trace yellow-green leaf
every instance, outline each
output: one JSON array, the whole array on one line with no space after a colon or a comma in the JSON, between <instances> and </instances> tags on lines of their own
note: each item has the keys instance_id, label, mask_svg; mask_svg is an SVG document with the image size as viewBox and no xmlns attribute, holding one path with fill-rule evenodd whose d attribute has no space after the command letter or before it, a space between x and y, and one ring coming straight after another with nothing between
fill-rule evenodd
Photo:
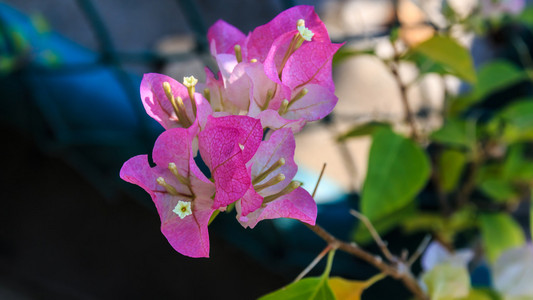
<instances>
[{"instance_id":1,"label":"yellow-green leaf","mask_svg":"<svg viewBox=\"0 0 533 300\"><path fill-rule=\"evenodd\" d=\"M387 275L380 273L365 281L349 280L339 277L333 277L329 279L329 284L332 290L335 295L337 300L359 300L364 290L376 282L384 278Z\"/></svg>"},{"instance_id":2,"label":"yellow-green leaf","mask_svg":"<svg viewBox=\"0 0 533 300\"><path fill-rule=\"evenodd\" d=\"M451 74L472 83L476 81L476 74L470 52L451 37L436 35L418 45L409 51L405 58L419 62L419 68L423 71L426 69L434 72Z\"/></svg>"},{"instance_id":3,"label":"yellow-green leaf","mask_svg":"<svg viewBox=\"0 0 533 300\"><path fill-rule=\"evenodd\" d=\"M525 242L525 236L520 226L510 215L503 213L496 213L490 214L482 214L479 219L484 247L487 257L490 262L495 262L503 252L511 248L522 246Z\"/></svg>"},{"instance_id":4,"label":"yellow-green leaf","mask_svg":"<svg viewBox=\"0 0 533 300\"><path fill-rule=\"evenodd\" d=\"M447 263L436 266L422 276L422 281L426 284L431 300L452 300L468 296L470 288L470 277L468 271L465 266L456 265Z\"/></svg>"}]
</instances>

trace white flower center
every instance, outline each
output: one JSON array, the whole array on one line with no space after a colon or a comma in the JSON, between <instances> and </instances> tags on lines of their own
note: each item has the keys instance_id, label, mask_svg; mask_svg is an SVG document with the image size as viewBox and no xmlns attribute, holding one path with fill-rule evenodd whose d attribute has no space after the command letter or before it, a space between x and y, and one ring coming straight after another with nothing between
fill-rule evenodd
<instances>
[{"instance_id":1,"label":"white flower center","mask_svg":"<svg viewBox=\"0 0 533 300\"><path fill-rule=\"evenodd\" d=\"M179 201L175 207L173 211L176 214L182 219L186 217L187 216L192 214L191 206L191 202L181 201Z\"/></svg>"}]
</instances>

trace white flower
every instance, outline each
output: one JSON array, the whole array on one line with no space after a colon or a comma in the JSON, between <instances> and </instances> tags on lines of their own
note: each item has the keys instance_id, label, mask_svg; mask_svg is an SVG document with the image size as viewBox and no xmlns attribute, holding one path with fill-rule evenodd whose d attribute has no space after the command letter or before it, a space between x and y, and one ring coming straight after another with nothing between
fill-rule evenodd
<instances>
[{"instance_id":1,"label":"white flower","mask_svg":"<svg viewBox=\"0 0 533 300\"><path fill-rule=\"evenodd\" d=\"M191 205L191 203L189 202L183 201L179 201L175 207L173 211L176 214L182 219L186 217L187 216L192 214Z\"/></svg>"}]
</instances>

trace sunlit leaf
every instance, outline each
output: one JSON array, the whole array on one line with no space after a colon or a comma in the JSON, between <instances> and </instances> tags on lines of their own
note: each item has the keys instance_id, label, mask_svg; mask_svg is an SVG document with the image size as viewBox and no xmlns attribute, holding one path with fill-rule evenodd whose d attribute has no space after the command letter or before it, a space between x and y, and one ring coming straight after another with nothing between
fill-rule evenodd
<instances>
[{"instance_id":1,"label":"sunlit leaf","mask_svg":"<svg viewBox=\"0 0 533 300\"><path fill-rule=\"evenodd\" d=\"M503 213L495 213L493 214L482 214L479 219L484 246L487 257L490 262L494 262L503 252L511 248L522 246L525 242L524 234L520 226L510 215Z\"/></svg>"},{"instance_id":2,"label":"sunlit leaf","mask_svg":"<svg viewBox=\"0 0 533 300\"><path fill-rule=\"evenodd\" d=\"M431 270L422 276L422 281L426 284L431 300L452 300L468 296L470 288L470 277L468 271L465 266L457 265L449 263L444 263L436 266Z\"/></svg>"},{"instance_id":3,"label":"sunlit leaf","mask_svg":"<svg viewBox=\"0 0 533 300\"><path fill-rule=\"evenodd\" d=\"M428 156L416 143L409 139L395 133L388 129L380 129L373 134L373 142L370 149L367 175L365 180L361 198L360 208L362 213L372 221L378 220L384 218L405 207L411 203L429 178L430 169Z\"/></svg>"},{"instance_id":4,"label":"sunlit leaf","mask_svg":"<svg viewBox=\"0 0 533 300\"><path fill-rule=\"evenodd\" d=\"M349 280L339 277L333 277L329 279L329 284L332 290L335 295L337 300L359 300L364 290L376 282L384 278L385 276L384 274L380 273L365 281Z\"/></svg>"},{"instance_id":5,"label":"sunlit leaf","mask_svg":"<svg viewBox=\"0 0 533 300\"><path fill-rule=\"evenodd\" d=\"M315 277L305 278L273 292L259 298L259 300L335 300L336 298L329 284L328 280L331 269L334 253L333 249L329 254L326 268L323 274L319 277Z\"/></svg>"},{"instance_id":6,"label":"sunlit leaf","mask_svg":"<svg viewBox=\"0 0 533 300\"><path fill-rule=\"evenodd\" d=\"M461 300L498 300L500 299L497 294L493 291L480 289L471 289L468 296L463 298L458 299Z\"/></svg>"},{"instance_id":7,"label":"sunlit leaf","mask_svg":"<svg viewBox=\"0 0 533 300\"><path fill-rule=\"evenodd\" d=\"M383 128L391 128L391 125L387 123L381 122L373 121L371 122L358 125L355 126L345 133L341 135L338 137L338 141L342 141L348 138L364 136L373 134L376 130Z\"/></svg>"},{"instance_id":8,"label":"sunlit leaf","mask_svg":"<svg viewBox=\"0 0 533 300\"><path fill-rule=\"evenodd\" d=\"M431 38L419 44L408 52L406 58L415 62L422 71L429 70L426 72L436 72L442 74L444 73L454 75L469 82L476 82L476 75L471 55L468 50L451 37L435 35Z\"/></svg>"}]
</instances>

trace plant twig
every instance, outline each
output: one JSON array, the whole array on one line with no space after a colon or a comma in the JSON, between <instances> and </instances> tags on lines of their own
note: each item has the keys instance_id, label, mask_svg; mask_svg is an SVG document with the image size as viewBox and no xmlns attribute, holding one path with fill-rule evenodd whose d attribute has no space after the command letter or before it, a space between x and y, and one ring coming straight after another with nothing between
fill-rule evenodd
<instances>
[{"instance_id":1,"label":"plant twig","mask_svg":"<svg viewBox=\"0 0 533 300\"><path fill-rule=\"evenodd\" d=\"M376 256L360 248L354 243L349 243L339 240L328 232L318 225L310 225L306 223L302 223L306 226L326 242L330 245L336 246L338 249L355 256L367 262L386 274L403 282L407 289L409 289L417 299L425 300L429 299L419 285L417 281L403 263L398 265L399 267L392 266L386 263L378 256Z\"/></svg>"},{"instance_id":2,"label":"plant twig","mask_svg":"<svg viewBox=\"0 0 533 300\"><path fill-rule=\"evenodd\" d=\"M396 263L398 260L389 250L386 242L384 242L370 221L367 217L353 209L352 208L349 212L355 217L359 219L366 226L373 238L376 242L380 248L385 257L392 263Z\"/></svg>"},{"instance_id":3,"label":"plant twig","mask_svg":"<svg viewBox=\"0 0 533 300\"><path fill-rule=\"evenodd\" d=\"M396 82L399 89L400 93L401 100L404 107L405 115L404 119L408 122L411 129L411 135L413 139L417 140L419 136L415 121L415 118L409 103L407 95L407 91L408 87L402 80L399 73L399 60L400 54L394 42L391 42L394 52L394 57L393 61L388 64L392 74Z\"/></svg>"},{"instance_id":4,"label":"plant twig","mask_svg":"<svg viewBox=\"0 0 533 300\"><path fill-rule=\"evenodd\" d=\"M427 234L424 238L416 250L407 262L407 266L410 267L411 267L414 262L418 259L423 252L424 252L428 245L431 240L431 235Z\"/></svg>"},{"instance_id":5,"label":"plant twig","mask_svg":"<svg viewBox=\"0 0 533 300\"><path fill-rule=\"evenodd\" d=\"M326 163L324 163L322 168L318 179L312 194L313 199L314 198L317 191L318 187L320 183L326 167Z\"/></svg>"},{"instance_id":6,"label":"plant twig","mask_svg":"<svg viewBox=\"0 0 533 300\"><path fill-rule=\"evenodd\" d=\"M297 276L293 282L296 282L300 280L310 272L320 261L333 247L329 244L324 248L324 249L301 273Z\"/></svg>"}]
</instances>

